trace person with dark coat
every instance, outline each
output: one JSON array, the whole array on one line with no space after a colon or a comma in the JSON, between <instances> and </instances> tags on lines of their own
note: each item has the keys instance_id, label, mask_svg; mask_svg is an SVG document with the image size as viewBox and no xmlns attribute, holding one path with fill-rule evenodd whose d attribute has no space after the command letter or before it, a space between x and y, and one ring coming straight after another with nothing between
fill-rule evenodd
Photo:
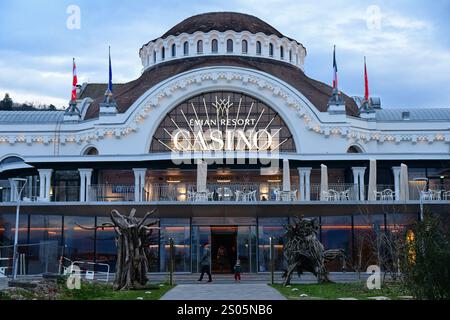
<instances>
[{"instance_id":1,"label":"person with dark coat","mask_svg":"<svg viewBox=\"0 0 450 320\"><path fill-rule=\"evenodd\" d=\"M201 271L201 275L198 281L202 281L203 277L205 273L207 274L209 278L208 282L212 282L212 279L210 271L210 266L211 252L209 248L209 244L207 243L206 242L203 246L203 253L202 257L200 261Z\"/></svg>"}]
</instances>

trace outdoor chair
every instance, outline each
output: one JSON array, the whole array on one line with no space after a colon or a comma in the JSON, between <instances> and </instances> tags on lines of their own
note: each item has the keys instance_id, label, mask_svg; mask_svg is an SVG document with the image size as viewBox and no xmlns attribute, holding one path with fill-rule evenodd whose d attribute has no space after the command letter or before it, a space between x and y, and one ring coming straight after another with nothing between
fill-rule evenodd
<instances>
[{"instance_id":1,"label":"outdoor chair","mask_svg":"<svg viewBox=\"0 0 450 320\"><path fill-rule=\"evenodd\" d=\"M429 190L430 194L430 200L441 200L441 191L439 190L430 190L432 189Z\"/></svg>"},{"instance_id":2,"label":"outdoor chair","mask_svg":"<svg viewBox=\"0 0 450 320\"><path fill-rule=\"evenodd\" d=\"M443 193L443 200L450 200L450 191L447 191Z\"/></svg>"},{"instance_id":3,"label":"outdoor chair","mask_svg":"<svg viewBox=\"0 0 450 320\"><path fill-rule=\"evenodd\" d=\"M395 200L395 193L393 190L389 189L386 189L380 192L377 192L377 193L379 196L379 200L386 201L391 201ZM377 198L378 200L378 195Z\"/></svg>"},{"instance_id":4,"label":"outdoor chair","mask_svg":"<svg viewBox=\"0 0 450 320\"><path fill-rule=\"evenodd\" d=\"M349 201L350 199L350 189L348 189L340 193L340 200L345 201Z\"/></svg>"},{"instance_id":5,"label":"outdoor chair","mask_svg":"<svg viewBox=\"0 0 450 320\"><path fill-rule=\"evenodd\" d=\"M326 201L338 201L340 197L338 192L334 190L331 189L327 191L323 191L323 200Z\"/></svg>"},{"instance_id":6,"label":"outdoor chair","mask_svg":"<svg viewBox=\"0 0 450 320\"><path fill-rule=\"evenodd\" d=\"M293 191L291 191L291 201L297 201L298 197L297 199L297 192L299 191L295 190Z\"/></svg>"},{"instance_id":7,"label":"outdoor chair","mask_svg":"<svg viewBox=\"0 0 450 320\"><path fill-rule=\"evenodd\" d=\"M274 189L275 199L277 201L281 201L281 192L279 188L275 188L277 189Z\"/></svg>"}]
</instances>

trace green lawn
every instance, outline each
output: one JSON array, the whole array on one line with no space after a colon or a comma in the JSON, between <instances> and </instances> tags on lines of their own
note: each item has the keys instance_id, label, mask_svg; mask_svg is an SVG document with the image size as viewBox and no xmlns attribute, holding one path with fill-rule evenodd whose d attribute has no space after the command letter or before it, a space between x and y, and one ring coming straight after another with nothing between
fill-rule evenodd
<instances>
[{"instance_id":1,"label":"green lawn","mask_svg":"<svg viewBox=\"0 0 450 320\"><path fill-rule=\"evenodd\" d=\"M285 287L282 285L274 285L272 286L289 299L329 299L334 300L340 298L353 298L365 300L369 297L384 296L393 299L399 299L400 296L410 295L402 289L399 284L391 284L383 286L380 290L368 290L364 284L366 283L358 282L356 283L339 283L317 284L308 284L292 285L289 287ZM307 294L307 297L299 297L303 294Z\"/></svg>"},{"instance_id":2,"label":"green lawn","mask_svg":"<svg viewBox=\"0 0 450 320\"><path fill-rule=\"evenodd\" d=\"M69 290L64 288L61 293L60 300L158 300L173 287L167 284L157 284L149 286L146 290L126 291L112 291L112 285L98 284L93 283L89 284L83 283L80 290Z\"/></svg>"}]
</instances>

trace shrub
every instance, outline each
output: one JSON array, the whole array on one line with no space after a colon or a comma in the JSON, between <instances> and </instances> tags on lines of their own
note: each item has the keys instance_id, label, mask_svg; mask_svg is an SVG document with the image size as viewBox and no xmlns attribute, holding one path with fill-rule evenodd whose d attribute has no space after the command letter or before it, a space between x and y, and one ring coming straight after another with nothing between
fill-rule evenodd
<instances>
[{"instance_id":1,"label":"shrub","mask_svg":"<svg viewBox=\"0 0 450 320\"><path fill-rule=\"evenodd\" d=\"M407 289L418 299L446 299L450 298L450 233L446 231L440 219L435 215L427 214L422 222L416 223L409 231L406 245L402 251L402 261L401 265L402 271L402 278Z\"/></svg>"}]
</instances>

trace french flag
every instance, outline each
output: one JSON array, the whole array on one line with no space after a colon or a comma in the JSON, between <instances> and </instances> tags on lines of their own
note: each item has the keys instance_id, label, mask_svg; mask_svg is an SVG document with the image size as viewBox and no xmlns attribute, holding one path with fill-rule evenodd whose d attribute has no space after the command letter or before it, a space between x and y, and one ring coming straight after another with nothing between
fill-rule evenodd
<instances>
[{"instance_id":1,"label":"french flag","mask_svg":"<svg viewBox=\"0 0 450 320\"><path fill-rule=\"evenodd\" d=\"M77 100L77 81L78 83L77 76L76 67L75 58L73 58L73 84L71 97L71 101L73 101L73 102Z\"/></svg>"},{"instance_id":2,"label":"french flag","mask_svg":"<svg viewBox=\"0 0 450 320\"><path fill-rule=\"evenodd\" d=\"M333 59L333 89L338 89L338 71L336 59L336 46L334 46Z\"/></svg>"}]
</instances>

